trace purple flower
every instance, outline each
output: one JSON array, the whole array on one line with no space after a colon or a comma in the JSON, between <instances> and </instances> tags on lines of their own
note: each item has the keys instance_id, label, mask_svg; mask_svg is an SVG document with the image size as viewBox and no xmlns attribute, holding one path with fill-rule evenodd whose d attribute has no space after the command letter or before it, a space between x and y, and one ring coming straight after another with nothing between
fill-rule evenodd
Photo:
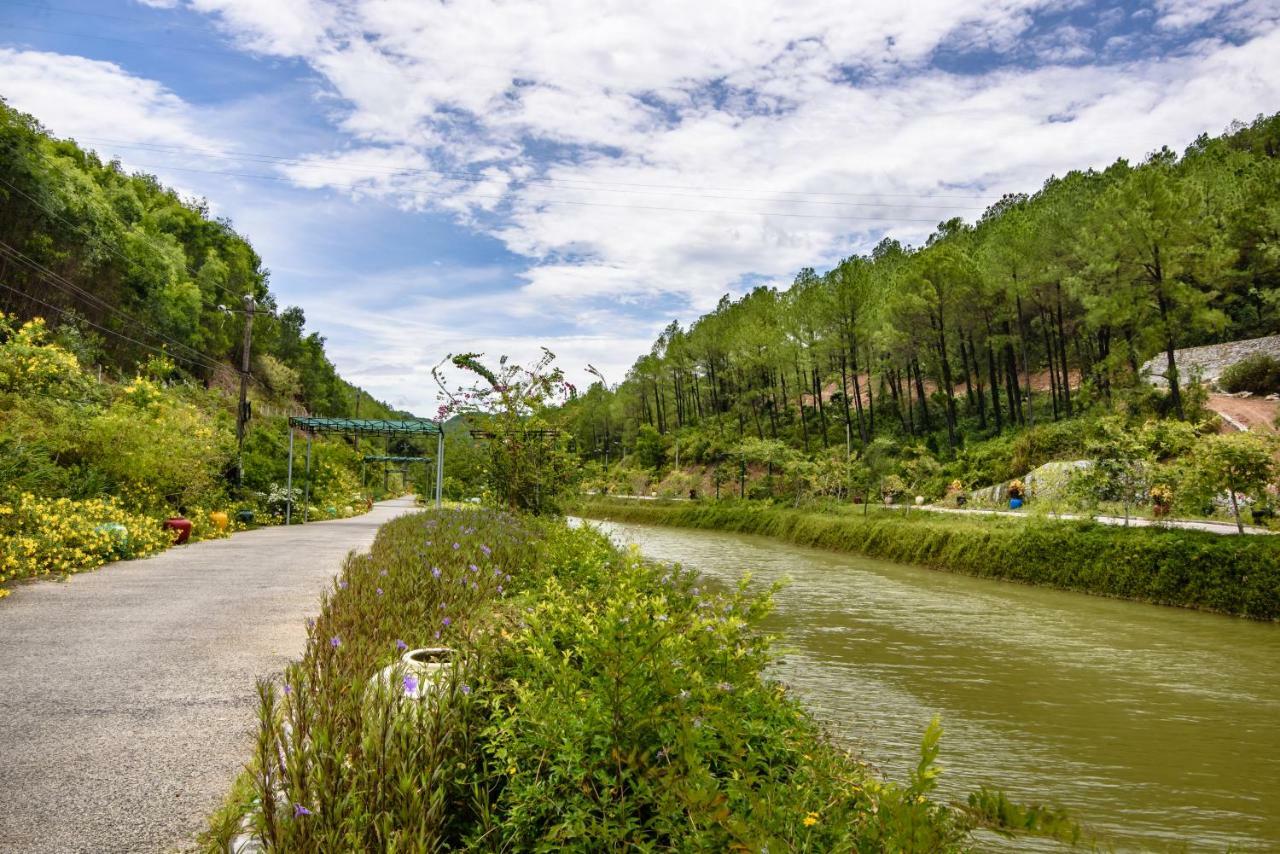
<instances>
[{"instance_id":1,"label":"purple flower","mask_svg":"<svg viewBox=\"0 0 1280 854\"><path fill-rule=\"evenodd\" d=\"M344 590L348 588L348 582L345 580L341 580L338 585L339 589Z\"/></svg>"},{"instance_id":2,"label":"purple flower","mask_svg":"<svg viewBox=\"0 0 1280 854\"><path fill-rule=\"evenodd\" d=\"M500 583L497 587L497 593L502 594L504 590L503 586Z\"/></svg>"},{"instance_id":3,"label":"purple flower","mask_svg":"<svg viewBox=\"0 0 1280 854\"><path fill-rule=\"evenodd\" d=\"M434 632L434 638L435 640L439 640L441 634L439 630L438 630Z\"/></svg>"},{"instance_id":4,"label":"purple flower","mask_svg":"<svg viewBox=\"0 0 1280 854\"><path fill-rule=\"evenodd\" d=\"M311 811L302 805L300 804L295 804L294 814L295 818L312 815Z\"/></svg>"},{"instance_id":5,"label":"purple flower","mask_svg":"<svg viewBox=\"0 0 1280 854\"><path fill-rule=\"evenodd\" d=\"M397 639L395 645L398 650L403 650L407 649L407 645L402 639Z\"/></svg>"},{"instance_id":6,"label":"purple flower","mask_svg":"<svg viewBox=\"0 0 1280 854\"><path fill-rule=\"evenodd\" d=\"M434 578L438 579L442 576L441 570L437 567L432 567L431 573Z\"/></svg>"},{"instance_id":7,"label":"purple flower","mask_svg":"<svg viewBox=\"0 0 1280 854\"><path fill-rule=\"evenodd\" d=\"M383 596L383 592L382 588L377 588L375 593L379 596Z\"/></svg>"},{"instance_id":8,"label":"purple flower","mask_svg":"<svg viewBox=\"0 0 1280 854\"><path fill-rule=\"evenodd\" d=\"M471 693L471 689L469 685L463 684L461 690L464 695L468 695Z\"/></svg>"},{"instance_id":9,"label":"purple flower","mask_svg":"<svg viewBox=\"0 0 1280 854\"><path fill-rule=\"evenodd\" d=\"M469 568L471 572L478 572L478 566L474 563L469 565Z\"/></svg>"},{"instance_id":10,"label":"purple flower","mask_svg":"<svg viewBox=\"0 0 1280 854\"><path fill-rule=\"evenodd\" d=\"M472 582L470 586L472 590L478 590L478 585L476 582Z\"/></svg>"},{"instance_id":11,"label":"purple flower","mask_svg":"<svg viewBox=\"0 0 1280 854\"><path fill-rule=\"evenodd\" d=\"M453 550L457 550L460 548L460 544L456 542L455 541L452 545Z\"/></svg>"},{"instance_id":12,"label":"purple flower","mask_svg":"<svg viewBox=\"0 0 1280 854\"><path fill-rule=\"evenodd\" d=\"M406 675L403 680L403 686L406 694L413 694L417 692L419 684L419 680L414 675Z\"/></svg>"},{"instance_id":13,"label":"purple flower","mask_svg":"<svg viewBox=\"0 0 1280 854\"><path fill-rule=\"evenodd\" d=\"M383 569L379 572L380 576L384 577L388 575L388 571L389 570Z\"/></svg>"},{"instance_id":14,"label":"purple flower","mask_svg":"<svg viewBox=\"0 0 1280 854\"><path fill-rule=\"evenodd\" d=\"M291 694L292 690L291 686L287 682L283 686L283 692L287 695Z\"/></svg>"},{"instance_id":15,"label":"purple flower","mask_svg":"<svg viewBox=\"0 0 1280 854\"><path fill-rule=\"evenodd\" d=\"M483 553L487 556L491 555L492 552L489 546L482 544L480 547Z\"/></svg>"},{"instance_id":16,"label":"purple flower","mask_svg":"<svg viewBox=\"0 0 1280 854\"><path fill-rule=\"evenodd\" d=\"M340 646L341 642L339 636L335 636L331 638L330 643L332 647L336 649Z\"/></svg>"},{"instance_id":17,"label":"purple flower","mask_svg":"<svg viewBox=\"0 0 1280 854\"><path fill-rule=\"evenodd\" d=\"M442 625L446 627L450 626L452 622L450 617L445 616L442 621Z\"/></svg>"}]
</instances>

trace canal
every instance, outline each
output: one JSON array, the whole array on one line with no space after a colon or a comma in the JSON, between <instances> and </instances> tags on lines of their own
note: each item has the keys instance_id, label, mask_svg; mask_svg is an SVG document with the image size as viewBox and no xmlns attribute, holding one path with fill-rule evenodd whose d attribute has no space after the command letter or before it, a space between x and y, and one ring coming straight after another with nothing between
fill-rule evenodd
<instances>
[{"instance_id":1,"label":"canal","mask_svg":"<svg viewBox=\"0 0 1280 854\"><path fill-rule=\"evenodd\" d=\"M975 578L801 547L761 537L633 524L592 522L621 543L634 543L650 558L682 564L726 584L749 572L760 585L786 580L767 629L781 635L784 654L774 673L793 687L830 730L895 780L904 780L917 759L919 738L933 714L943 718L943 794L957 800L982 783L998 786L1017 799L1059 804L1115 850L1280 851L1280 626ZM1057 850L1053 844L1005 843L983 837L983 848Z\"/></svg>"}]
</instances>

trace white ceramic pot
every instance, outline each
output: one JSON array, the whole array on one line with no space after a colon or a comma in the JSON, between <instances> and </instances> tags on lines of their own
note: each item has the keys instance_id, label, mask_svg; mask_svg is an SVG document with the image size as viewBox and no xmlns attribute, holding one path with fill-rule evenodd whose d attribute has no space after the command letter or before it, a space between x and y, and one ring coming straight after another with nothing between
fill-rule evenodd
<instances>
[{"instance_id":1,"label":"white ceramic pot","mask_svg":"<svg viewBox=\"0 0 1280 854\"><path fill-rule=\"evenodd\" d=\"M371 678L371 684L381 684L397 689L418 700L423 700L442 689L452 665L455 650L445 647L411 649L404 653L399 662L385 668ZM416 680L416 688L412 691L406 690L406 676Z\"/></svg>"}]
</instances>

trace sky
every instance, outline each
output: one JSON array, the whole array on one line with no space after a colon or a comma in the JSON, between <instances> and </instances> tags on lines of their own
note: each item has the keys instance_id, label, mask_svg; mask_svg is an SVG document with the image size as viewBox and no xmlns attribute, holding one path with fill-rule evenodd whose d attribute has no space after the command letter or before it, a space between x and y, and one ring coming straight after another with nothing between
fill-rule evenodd
<instances>
[{"instance_id":1,"label":"sky","mask_svg":"<svg viewBox=\"0 0 1280 854\"><path fill-rule=\"evenodd\" d=\"M343 376L398 407L429 415L437 406L429 369L450 353L477 352L529 362L547 346L571 379L585 384L590 363L615 384L673 318L686 325L720 301L763 283L785 287L802 267L827 268L889 236L917 245L950 216L973 219L1005 192L1033 192L1052 174L1132 160L1280 109L1280 4L1272 0L1152 0L1124 3L1077 0L699 0L501 0L0 0L0 96L54 132L162 180L228 218L262 255L281 305L300 305Z\"/></svg>"}]
</instances>

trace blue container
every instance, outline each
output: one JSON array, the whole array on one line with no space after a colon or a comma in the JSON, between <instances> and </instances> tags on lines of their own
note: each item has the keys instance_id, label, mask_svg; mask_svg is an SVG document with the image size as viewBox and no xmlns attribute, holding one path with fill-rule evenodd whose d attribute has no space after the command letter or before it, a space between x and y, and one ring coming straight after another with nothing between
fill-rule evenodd
<instances>
[{"instance_id":1,"label":"blue container","mask_svg":"<svg viewBox=\"0 0 1280 854\"><path fill-rule=\"evenodd\" d=\"M1023 499L1015 497L1010 499L1009 504L1010 509L1014 510L1019 509L1023 506Z\"/></svg>"}]
</instances>

